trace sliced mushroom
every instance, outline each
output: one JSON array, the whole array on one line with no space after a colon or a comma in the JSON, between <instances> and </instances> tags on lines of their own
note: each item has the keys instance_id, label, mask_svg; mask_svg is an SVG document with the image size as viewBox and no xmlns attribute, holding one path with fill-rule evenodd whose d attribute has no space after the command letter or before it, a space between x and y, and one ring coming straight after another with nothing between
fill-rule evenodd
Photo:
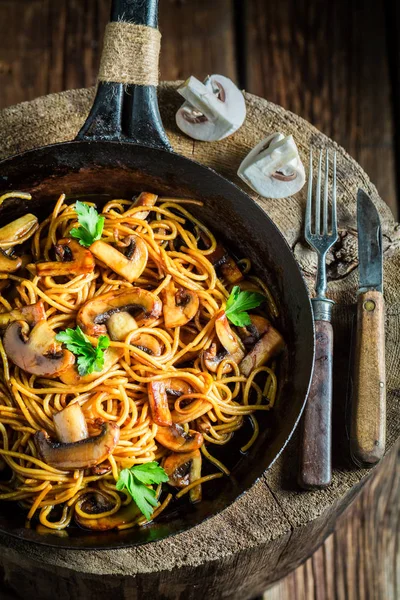
<instances>
[{"instance_id":1,"label":"sliced mushroom","mask_svg":"<svg viewBox=\"0 0 400 600\"><path fill-rule=\"evenodd\" d=\"M85 518L75 511L75 520L77 524L83 528L92 530L101 531L111 530L130 522L137 518L142 514L133 500L127 505L122 507L115 513L108 516L97 518ZM86 513L91 514L101 513L111 509L112 505L107 500L101 492L82 494L76 505Z\"/></svg>"},{"instance_id":2,"label":"sliced mushroom","mask_svg":"<svg viewBox=\"0 0 400 600\"><path fill-rule=\"evenodd\" d=\"M167 427L163 427L159 426L157 429L157 433L155 437L156 441L166 448L178 453L190 452L201 447L204 441L202 434L194 430L190 430L186 433L184 428L180 425L175 423Z\"/></svg>"},{"instance_id":3,"label":"sliced mushroom","mask_svg":"<svg viewBox=\"0 0 400 600\"><path fill-rule=\"evenodd\" d=\"M52 276L79 275L93 272L95 265L95 261L90 250L80 245L78 241L70 238L59 240L59 243L54 247L56 255L60 258L60 261L41 262L36 264L36 271L39 276Z\"/></svg>"},{"instance_id":4,"label":"sliced mushroom","mask_svg":"<svg viewBox=\"0 0 400 600\"><path fill-rule=\"evenodd\" d=\"M77 317L77 323L87 335L91 335L98 336L102 334L107 334L107 329L106 325L109 318L112 314L122 311L127 312L138 311L139 315L134 314L138 327L148 326L152 323L160 316L162 308L161 302L157 296L146 290L136 287L118 293L112 292L93 298L84 304L79 311ZM141 311L144 315L140 315Z\"/></svg>"},{"instance_id":5,"label":"sliced mushroom","mask_svg":"<svg viewBox=\"0 0 400 600\"><path fill-rule=\"evenodd\" d=\"M0 272L9 273L15 272L21 267L22 263L22 259L18 257L14 257L10 256L0 249Z\"/></svg>"},{"instance_id":6,"label":"sliced mushroom","mask_svg":"<svg viewBox=\"0 0 400 600\"><path fill-rule=\"evenodd\" d=\"M27 322L31 327L42 321L46 320L46 314L43 302L39 301L34 304L24 306L20 308L16 308L8 312L4 313L0 313L0 328L5 327L10 323L14 321L19 320Z\"/></svg>"},{"instance_id":7,"label":"sliced mushroom","mask_svg":"<svg viewBox=\"0 0 400 600\"><path fill-rule=\"evenodd\" d=\"M101 463L108 458L113 451L119 441L120 431L119 426L114 423L107 422L103 424L101 433L97 436L87 438L83 440L73 443L68 443L52 442L48 434L43 430L35 433L34 439L39 456L47 464L55 468L69 470L89 468Z\"/></svg>"},{"instance_id":8,"label":"sliced mushroom","mask_svg":"<svg viewBox=\"0 0 400 600\"><path fill-rule=\"evenodd\" d=\"M285 346L283 338L279 332L270 325L268 332L264 334L262 338L257 342L253 348L245 357L241 362L239 366L241 373L246 376L249 376L252 371L268 362L272 358L281 352Z\"/></svg>"},{"instance_id":9,"label":"sliced mushroom","mask_svg":"<svg viewBox=\"0 0 400 600\"><path fill-rule=\"evenodd\" d=\"M213 141L220 140L232 134L242 126L246 116L246 107L244 97L242 93L231 80L226 77L216 74L207 77L203 83L192 76L178 89L178 93L187 100L176 113L176 122L179 128L190 137L203 141Z\"/></svg>"},{"instance_id":10,"label":"sliced mushroom","mask_svg":"<svg viewBox=\"0 0 400 600\"><path fill-rule=\"evenodd\" d=\"M103 353L104 359L104 365L102 371L94 371L93 373L81 376L78 372L76 365L73 365L60 374L60 380L65 384L72 386L84 385L97 379L105 374L116 364L123 354L123 348L108 347Z\"/></svg>"},{"instance_id":11,"label":"sliced mushroom","mask_svg":"<svg viewBox=\"0 0 400 600\"><path fill-rule=\"evenodd\" d=\"M53 420L57 437L60 442L65 443L74 443L86 439L88 436L88 430L85 416L80 405L77 402L70 404L64 409L53 415Z\"/></svg>"},{"instance_id":12,"label":"sliced mushroom","mask_svg":"<svg viewBox=\"0 0 400 600\"><path fill-rule=\"evenodd\" d=\"M253 347L258 340L266 333L270 330L271 324L266 318L258 315L250 315L251 325L244 327L237 328L243 343L246 348Z\"/></svg>"},{"instance_id":13,"label":"sliced mushroom","mask_svg":"<svg viewBox=\"0 0 400 600\"><path fill-rule=\"evenodd\" d=\"M224 277L228 283L236 284L244 278L244 276L237 264L227 251L221 244L217 244L216 249L210 254L205 256L212 263L215 269L220 271L222 277Z\"/></svg>"},{"instance_id":14,"label":"sliced mushroom","mask_svg":"<svg viewBox=\"0 0 400 600\"><path fill-rule=\"evenodd\" d=\"M0 228L0 248L9 248L19 244L29 239L38 228L39 227L38 218L32 214L27 214Z\"/></svg>"},{"instance_id":15,"label":"sliced mushroom","mask_svg":"<svg viewBox=\"0 0 400 600\"><path fill-rule=\"evenodd\" d=\"M257 193L264 197L273 198L284 198L296 194L305 184L305 173L303 165L300 159L297 147L291 135L285 137L282 133L274 133L255 146L242 162L238 171L239 177Z\"/></svg>"},{"instance_id":16,"label":"sliced mushroom","mask_svg":"<svg viewBox=\"0 0 400 600\"><path fill-rule=\"evenodd\" d=\"M108 267L131 283L139 278L146 266L148 257L148 252L146 244L139 236L132 235L124 240L127 244L125 254L119 250L106 242L100 240L93 243L90 247L91 252Z\"/></svg>"},{"instance_id":17,"label":"sliced mushroom","mask_svg":"<svg viewBox=\"0 0 400 600\"><path fill-rule=\"evenodd\" d=\"M220 342L233 360L238 364L244 356L244 350L241 341L231 328L224 312L215 320L215 329Z\"/></svg>"},{"instance_id":18,"label":"sliced mushroom","mask_svg":"<svg viewBox=\"0 0 400 600\"><path fill-rule=\"evenodd\" d=\"M165 326L168 328L180 327L186 324L196 315L199 305L199 298L196 292L181 287L177 287L172 279L162 292L163 302L163 313Z\"/></svg>"},{"instance_id":19,"label":"sliced mushroom","mask_svg":"<svg viewBox=\"0 0 400 600\"><path fill-rule=\"evenodd\" d=\"M47 377L58 377L74 364L75 358L73 354L66 349L62 349L61 345L56 342L54 332L46 321L40 321L32 330L28 338L29 326L25 321L18 320L9 324L4 335L3 341L5 352L12 362L25 371L35 375Z\"/></svg>"},{"instance_id":20,"label":"sliced mushroom","mask_svg":"<svg viewBox=\"0 0 400 600\"><path fill-rule=\"evenodd\" d=\"M162 427L167 427L172 425L172 419L169 407L167 394L165 385L165 381L154 381L148 383L148 397L149 405L153 421L158 425Z\"/></svg>"},{"instance_id":21,"label":"sliced mushroom","mask_svg":"<svg viewBox=\"0 0 400 600\"><path fill-rule=\"evenodd\" d=\"M203 351L203 355L204 363L208 370L216 374L220 363L225 359L229 357L229 355L225 349L223 349L218 352L216 343L212 343L208 350ZM230 364L226 364L223 369L223 373L229 373L232 369Z\"/></svg>"},{"instance_id":22,"label":"sliced mushroom","mask_svg":"<svg viewBox=\"0 0 400 600\"><path fill-rule=\"evenodd\" d=\"M168 484L179 488L183 488L201 478L201 472L202 460L200 450L196 450L192 452L177 454L172 454L165 459L163 467L169 478ZM194 487L189 493L191 501L194 503L201 500L201 485Z\"/></svg>"},{"instance_id":23,"label":"sliced mushroom","mask_svg":"<svg viewBox=\"0 0 400 600\"><path fill-rule=\"evenodd\" d=\"M140 206L151 208L155 205L158 198L158 196L154 194L146 192L142 192L133 204L132 208ZM150 210L144 210L133 213L134 218L141 219L145 220L148 217Z\"/></svg>"}]
</instances>

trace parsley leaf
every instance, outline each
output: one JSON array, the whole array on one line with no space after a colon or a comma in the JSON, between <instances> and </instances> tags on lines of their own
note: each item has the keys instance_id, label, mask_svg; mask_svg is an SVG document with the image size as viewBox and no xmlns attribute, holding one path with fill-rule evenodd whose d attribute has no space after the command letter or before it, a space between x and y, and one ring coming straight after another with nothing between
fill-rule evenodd
<instances>
[{"instance_id":1,"label":"parsley leaf","mask_svg":"<svg viewBox=\"0 0 400 600\"><path fill-rule=\"evenodd\" d=\"M75 210L78 216L80 227L71 229L70 234L74 238L78 239L80 244L86 247L88 247L95 241L100 239L103 231L105 218L99 215L97 211L93 206L89 206L83 202L77 201L75 205Z\"/></svg>"},{"instance_id":2,"label":"parsley leaf","mask_svg":"<svg viewBox=\"0 0 400 600\"><path fill-rule=\"evenodd\" d=\"M75 330L68 327L65 331L59 332L56 336L56 340L63 343L67 348L70 351L78 357L77 361L78 371L79 375L83 376L103 369L104 365L104 351L109 347L110 343L108 336L103 335L98 338L98 343L95 348L79 326Z\"/></svg>"},{"instance_id":3,"label":"parsley leaf","mask_svg":"<svg viewBox=\"0 0 400 600\"><path fill-rule=\"evenodd\" d=\"M241 291L239 286L234 286L228 299L226 305L225 313L228 319L235 325L242 327L252 324L247 311L258 306L264 302L265 298L262 294L255 292Z\"/></svg>"},{"instance_id":4,"label":"parsley leaf","mask_svg":"<svg viewBox=\"0 0 400 600\"><path fill-rule=\"evenodd\" d=\"M128 469L123 469L119 474L119 478L116 484L116 489L120 491L126 489L140 510L148 520L150 519L155 507L158 503L154 489L147 487L149 485L157 484L168 481L168 476L162 467L159 466L155 461L135 466Z\"/></svg>"}]
</instances>

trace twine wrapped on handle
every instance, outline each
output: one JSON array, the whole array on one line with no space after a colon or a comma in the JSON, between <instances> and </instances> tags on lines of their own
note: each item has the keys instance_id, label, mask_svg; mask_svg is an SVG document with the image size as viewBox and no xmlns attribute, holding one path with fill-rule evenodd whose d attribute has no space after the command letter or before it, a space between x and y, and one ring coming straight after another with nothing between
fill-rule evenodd
<instances>
[{"instance_id":1,"label":"twine wrapped on handle","mask_svg":"<svg viewBox=\"0 0 400 600\"><path fill-rule=\"evenodd\" d=\"M158 29L126 22L111 22L106 27L103 50L99 72L98 80L106 82L117 82L126 84L149 85L157 86L159 79L158 65L161 35Z\"/></svg>"}]
</instances>

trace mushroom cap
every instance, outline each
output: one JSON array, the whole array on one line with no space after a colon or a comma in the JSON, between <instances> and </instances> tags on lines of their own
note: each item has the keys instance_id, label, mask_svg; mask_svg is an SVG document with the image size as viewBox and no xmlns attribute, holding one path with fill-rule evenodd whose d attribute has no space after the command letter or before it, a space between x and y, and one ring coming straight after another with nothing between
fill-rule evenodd
<instances>
[{"instance_id":1,"label":"mushroom cap","mask_svg":"<svg viewBox=\"0 0 400 600\"><path fill-rule=\"evenodd\" d=\"M61 259L61 261L52 261L36 263L36 271L39 276L58 276L87 274L93 272L95 265L95 261L92 254L89 249L82 246L76 239L70 238L61 239L54 248L56 253Z\"/></svg>"},{"instance_id":2,"label":"mushroom cap","mask_svg":"<svg viewBox=\"0 0 400 600\"><path fill-rule=\"evenodd\" d=\"M59 376L75 363L75 358L73 354L67 350L62 348L55 340L55 334L46 321L40 321L32 330L28 338L29 326L25 321L14 321L8 325L4 335L3 341L4 349L8 357L16 365L28 373L51 378Z\"/></svg>"},{"instance_id":3,"label":"mushroom cap","mask_svg":"<svg viewBox=\"0 0 400 600\"><path fill-rule=\"evenodd\" d=\"M202 434L194 430L190 430L186 433L184 428L180 425L175 423L167 427L163 427L159 426L155 437L156 441L166 448L173 451L173 452L180 453L190 452L201 447L204 441Z\"/></svg>"},{"instance_id":4,"label":"mushroom cap","mask_svg":"<svg viewBox=\"0 0 400 600\"><path fill-rule=\"evenodd\" d=\"M297 147L291 135L285 137L282 133L274 133L257 144L244 159L239 167L238 172L239 177L257 193L264 197L278 199L290 196L298 192L304 185L306 179L303 165L299 156Z\"/></svg>"},{"instance_id":5,"label":"mushroom cap","mask_svg":"<svg viewBox=\"0 0 400 600\"><path fill-rule=\"evenodd\" d=\"M107 422L103 424L101 433L98 436L90 437L74 443L68 443L52 442L47 432L43 430L35 433L34 439L37 450L40 457L45 463L55 468L69 470L90 468L104 461L113 451L119 440L120 432L119 426L114 423Z\"/></svg>"},{"instance_id":6,"label":"mushroom cap","mask_svg":"<svg viewBox=\"0 0 400 600\"><path fill-rule=\"evenodd\" d=\"M74 517L77 524L82 528L99 531L105 531L114 529L123 524L129 523L143 514L141 512L133 500L128 505L122 506L115 514L97 518L86 518L76 511ZM111 508L105 497L103 503L99 503L100 497L104 495L100 492L83 494L78 500L77 506L89 514L95 514L101 512L105 512Z\"/></svg>"},{"instance_id":7,"label":"mushroom cap","mask_svg":"<svg viewBox=\"0 0 400 600\"><path fill-rule=\"evenodd\" d=\"M36 303L24 306L20 308L16 308L8 312L0 313L0 328L5 327L10 323L17 320L25 321L31 326L35 325L41 321L46 319L46 314L43 302L41 300Z\"/></svg>"},{"instance_id":8,"label":"mushroom cap","mask_svg":"<svg viewBox=\"0 0 400 600\"><path fill-rule=\"evenodd\" d=\"M125 254L110 244L101 240L96 241L89 247L94 256L115 272L131 283L138 279L146 267L148 258L148 251L146 243L139 236L131 235L126 238L128 242L127 247L127 253Z\"/></svg>"},{"instance_id":9,"label":"mushroom cap","mask_svg":"<svg viewBox=\"0 0 400 600\"><path fill-rule=\"evenodd\" d=\"M138 287L133 287L118 293L110 292L94 298L85 303L80 309L77 316L77 323L87 335L91 335L98 336L102 334L107 334L107 329L106 324L110 315L116 312L140 309L144 314L135 317L138 327L150 325L153 322L160 316L162 308L162 304L159 298L154 294Z\"/></svg>"},{"instance_id":10,"label":"mushroom cap","mask_svg":"<svg viewBox=\"0 0 400 600\"><path fill-rule=\"evenodd\" d=\"M0 249L0 272L7 273L11 273L17 271L21 267L22 263L22 259L18 257L14 257L10 256Z\"/></svg>"},{"instance_id":11,"label":"mushroom cap","mask_svg":"<svg viewBox=\"0 0 400 600\"><path fill-rule=\"evenodd\" d=\"M187 100L176 113L176 122L178 127L189 136L200 141L217 141L231 135L240 128L246 118L246 106L243 94L229 78L217 74L213 74L205 79L203 84L192 75L177 91Z\"/></svg>"},{"instance_id":12,"label":"mushroom cap","mask_svg":"<svg viewBox=\"0 0 400 600\"><path fill-rule=\"evenodd\" d=\"M38 218L34 215L29 213L13 221L0 229L0 248L8 248L17 245L30 238L39 227Z\"/></svg>"},{"instance_id":13,"label":"mushroom cap","mask_svg":"<svg viewBox=\"0 0 400 600\"><path fill-rule=\"evenodd\" d=\"M172 279L167 286L162 290L164 323L167 328L181 327L187 324L197 313L199 306L199 298L197 293L191 290L186 289L181 286L177 287Z\"/></svg>"},{"instance_id":14,"label":"mushroom cap","mask_svg":"<svg viewBox=\"0 0 400 600\"><path fill-rule=\"evenodd\" d=\"M246 376L249 376L252 371L268 362L272 358L281 352L285 346L284 340L280 333L271 325L269 329L244 358L241 362L239 366L241 373Z\"/></svg>"}]
</instances>

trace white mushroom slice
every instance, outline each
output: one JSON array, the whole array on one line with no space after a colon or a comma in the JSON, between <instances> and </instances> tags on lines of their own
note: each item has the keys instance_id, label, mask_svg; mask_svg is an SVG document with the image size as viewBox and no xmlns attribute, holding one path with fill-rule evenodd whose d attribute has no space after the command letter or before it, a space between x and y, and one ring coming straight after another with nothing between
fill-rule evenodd
<instances>
[{"instance_id":1,"label":"white mushroom slice","mask_svg":"<svg viewBox=\"0 0 400 600\"><path fill-rule=\"evenodd\" d=\"M242 162L238 170L239 177L257 193L264 197L273 198L284 198L296 194L305 184L305 171L299 156L297 147L291 135L285 137L282 133L274 133L255 146Z\"/></svg>"},{"instance_id":2,"label":"white mushroom slice","mask_svg":"<svg viewBox=\"0 0 400 600\"><path fill-rule=\"evenodd\" d=\"M96 241L89 247L92 254L115 272L123 277L131 283L139 278L146 266L148 256L148 252L146 244L139 236L132 235L125 239L126 245L127 243L125 254L109 244L101 240Z\"/></svg>"},{"instance_id":3,"label":"white mushroom slice","mask_svg":"<svg viewBox=\"0 0 400 600\"><path fill-rule=\"evenodd\" d=\"M187 100L176 113L176 122L179 128L190 137L202 141L215 141L220 140L232 134L240 128L246 118L246 108L243 94L229 78L219 75L210 75L202 83L192 76L178 89L178 93Z\"/></svg>"}]
</instances>

